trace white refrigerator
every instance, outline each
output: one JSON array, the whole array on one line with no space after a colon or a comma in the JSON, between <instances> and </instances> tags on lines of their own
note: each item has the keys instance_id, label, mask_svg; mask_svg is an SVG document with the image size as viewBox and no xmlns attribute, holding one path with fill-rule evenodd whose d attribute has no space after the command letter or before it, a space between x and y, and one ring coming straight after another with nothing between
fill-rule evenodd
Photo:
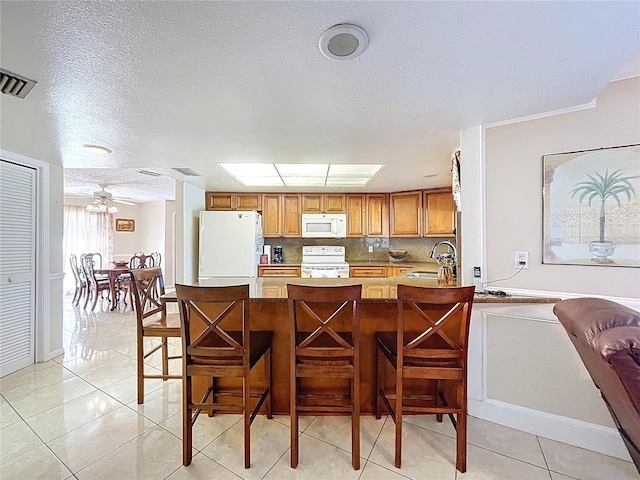
<instances>
[{"instance_id":1,"label":"white refrigerator","mask_svg":"<svg viewBox=\"0 0 640 480\"><path fill-rule=\"evenodd\" d=\"M257 268L263 249L264 241L262 235L261 215L255 211L200 211L199 241L199 262L198 277L199 281L217 277L257 277Z\"/></svg>"}]
</instances>

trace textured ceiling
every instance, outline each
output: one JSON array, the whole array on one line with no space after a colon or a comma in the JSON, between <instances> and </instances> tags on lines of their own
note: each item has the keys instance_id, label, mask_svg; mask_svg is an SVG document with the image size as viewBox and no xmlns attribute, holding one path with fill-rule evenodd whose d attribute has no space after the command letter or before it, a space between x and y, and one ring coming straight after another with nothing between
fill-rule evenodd
<instances>
[{"instance_id":1,"label":"textured ceiling","mask_svg":"<svg viewBox=\"0 0 640 480\"><path fill-rule=\"evenodd\" d=\"M336 163L382 163L388 165L363 191L426 188L448 184L450 153L459 146L460 129L589 103L640 47L640 2L179 2L150 2L0 1L1 66L40 82L25 101L0 94L1 147L85 172L67 176L67 187L94 189L102 181L93 169L108 168L116 175L103 182L131 190L121 196L133 197L145 187L131 186L137 169L162 169L175 178L185 179L170 167L189 167L203 175L199 180L186 180L208 189L243 190L241 186L215 165L219 162ZM352 61L333 61L322 56L316 45L322 32L336 23L358 23L369 35L369 46L362 56ZM106 157L82 151L84 143L102 144L114 151ZM150 194L161 190L145 176L140 183L150 185Z\"/></svg>"},{"instance_id":2,"label":"textured ceiling","mask_svg":"<svg viewBox=\"0 0 640 480\"><path fill-rule=\"evenodd\" d=\"M128 200L137 203L149 202L159 200L175 200L175 179L165 173L158 177L153 177L140 173L140 169L132 168L111 169L107 168L66 168L64 172L64 191L67 196L89 197L101 189L99 184L106 185L105 190L112 194L114 198ZM159 169L155 169L155 173L164 173Z\"/></svg>"}]
</instances>

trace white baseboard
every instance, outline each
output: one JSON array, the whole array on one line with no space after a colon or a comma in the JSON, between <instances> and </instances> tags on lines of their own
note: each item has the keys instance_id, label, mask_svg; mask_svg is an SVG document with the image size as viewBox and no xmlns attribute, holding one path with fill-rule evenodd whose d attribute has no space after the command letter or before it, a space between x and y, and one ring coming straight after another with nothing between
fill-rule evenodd
<instances>
[{"instance_id":1,"label":"white baseboard","mask_svg":"<svg viewBox=\"0 0 640 480\"><path fill-rule=\"evenodd\" d=\"M45 361L48 361L64 353L64 348L62 348L49 352Z\"/></svg>"},{"instance_id":2,"label":"white baseboard","mask_svg":"<svg viewBox=\"0 0 640 480\"><path fill-rule=\"evenodd\" d=\"M495 400L478 401L470 398L468 402L468 413L472 416L554 440L628 461L632 460L619 433L616 429L535 410Z\"/></svg>"}]
</instances>

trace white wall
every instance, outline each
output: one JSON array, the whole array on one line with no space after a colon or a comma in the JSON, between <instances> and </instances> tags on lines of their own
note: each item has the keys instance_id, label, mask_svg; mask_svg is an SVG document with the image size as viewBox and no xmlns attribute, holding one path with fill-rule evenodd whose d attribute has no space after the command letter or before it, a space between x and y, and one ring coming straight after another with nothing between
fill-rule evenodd
<instances>
[{"instance_id":1,"label":"white wall","mask_svg":"<svg viewBox=\"0 0 640 480\"><path fill-rule=\"evenodd\" d=\"M640 268L542 264L542 155L640 143L640 80L636 78L610 83L597 98L596 108L486 129L485 135L487 248L487 271L489 279L510 277L514 272L514 251L529 251L530 267L511 280L497 284L515 288L634 298L640 298Z\"/></svg>"},{"instance_id":2,"label":"white wall","mask_svg":"<svg viewBox=\"0 0 640 480\"><path fill-rule=\"evenodd\" d=\"M197 282L198 239L199 225L199 212L205 209L205 191L188 183L176 181L176 249L177 253L176 264L176 282L189 284Z\"/></svg>"}]
</instances>

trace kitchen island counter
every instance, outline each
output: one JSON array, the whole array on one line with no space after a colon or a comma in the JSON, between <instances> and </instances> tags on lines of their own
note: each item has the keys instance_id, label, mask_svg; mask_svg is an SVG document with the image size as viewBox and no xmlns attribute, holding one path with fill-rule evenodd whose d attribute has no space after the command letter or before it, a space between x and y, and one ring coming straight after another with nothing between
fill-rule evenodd
<instances>
[{"instance_id":1,"label":"kitchen island counter","mask_svg":"<svg viewBox=\"0 0 640 480\"><path fill-rule=\"evenodd\" d=\"M401 275L389 278L351 278L341 279L275 278L271 277L251 278L228 277L211 279L198 283L203 286L225 286L249 284L251 330L268 330L273 332L271 369L272 373L273 413L286 414L289 410L289 352L290 328L286 284L329 286L363 284L363 296L361 307L361 410L364 415L374 413L376 370L376 331L394 331L396 327L396 294L398 284L437 287L437 281L431 279L407 278ZM476 295L474 302L478 304L509 304L554 303L560 299L546 297L520 296L499 297L482 295ZM319 392L336 388L344 394L348 389L340 379L315 379L309 389ZM197 378L194 382L195 396L200 399L208 387L211 379ZM265 382L265 371L258 365L251 380L256 389ZM218 388L238 390L239 383L231 379L219 379ZM424 320L407 316L404 322L410 327L417 329L424 328ZM230 315L228 321L232 322L231 328L238 328L242 324L236 312ZM176 302L175 292L168 292L162 297L165 302ZM345 326L338 322L334 327L340 330ZM209 312L215 316L222 310ZM175 310L175 303L166 308ZM200 331L193 331L191 335L197 335Z\"/></svg>"}]
</instances>

